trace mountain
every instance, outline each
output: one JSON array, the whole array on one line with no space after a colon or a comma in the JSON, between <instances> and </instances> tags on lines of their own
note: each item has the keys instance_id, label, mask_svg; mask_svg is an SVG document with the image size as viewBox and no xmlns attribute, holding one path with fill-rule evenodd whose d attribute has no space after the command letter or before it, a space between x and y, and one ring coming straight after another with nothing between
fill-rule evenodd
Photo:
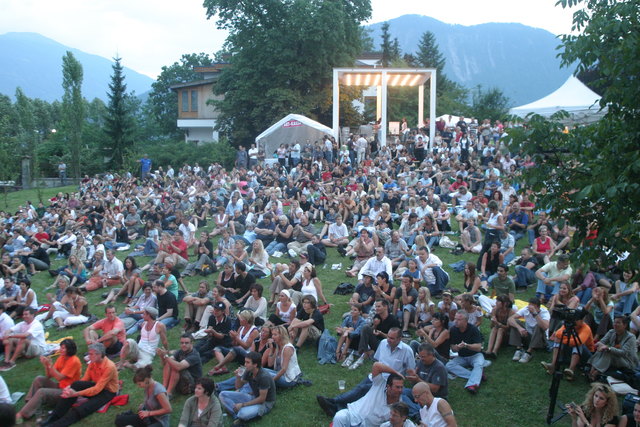
<instances>
[{"instance_id":1,"label":"mountain","mask_svg":"<svg viewBox=\"0 0 640 427\"><path fill-rule=\"evenodd\" d=\"M38 98L48 101L61 100L63 95L62 82L62 57L70 50L83 67L84 75L82 90L83 96L89 100L96 98L106 100L113 62L103 57L86 53L74 48L69 47L36 33L20 32L10 32L0 36L0 93L13 97L17 87L21 87L27 96L31 98ZM154 80L131 69L124 67L128 92L136 91L136 95L140 95L150 90ZM122 60L126 65L126 57Z\"/></svg>"},{"instance_id":2,"label":"mountain","mask_svg":"<svg viewBox=\"0 0 640 427\"><path fill-rule=\"evenodd\" d=\"M572 68L560 68L560 59L556 57L560 41L551 33L545 30L514 23L491 23L469 26L447 24L430 17L417 15L405 15L388 21L392 40L397 38L403 53L415 53L422 35L426 30L434 33L441 52L446 59L445 72L448 77L471 90L480 84L485 90L497 86L510 100L512 105L520 105L531 102L547 95L561 86L572 73ZM381 45L381 23L369 25L376 49Z\"/></svg>"}]
</instances>

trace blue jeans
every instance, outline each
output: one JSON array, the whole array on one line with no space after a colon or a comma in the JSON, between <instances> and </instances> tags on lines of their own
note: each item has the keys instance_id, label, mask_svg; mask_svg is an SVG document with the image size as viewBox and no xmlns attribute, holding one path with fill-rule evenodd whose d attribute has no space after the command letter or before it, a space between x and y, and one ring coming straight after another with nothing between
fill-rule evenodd
<instances>
[{"instance_id":1,"label":"blue jeans","mask_svg":"<svg viewBox=\"0 0 640 427\"><path fill-rule=\"evenodd\" d=\"M485 360L481 352L474 355L466 357L460 356L456 357L448 362L446 366L448 372L462 378L469 379L464 387L475 386L479 386L481 382L484 364Z\"/></svg>"},{"instance_id":2,"label":"blue jeans","mask_svg":"<svg viewBox=\"0 0 640 427\"><path fill-rule=\"evenodd\" d=\"M235 375L227 379L216 383L216 389L218 392L227 391L235 391ZM251 393L250 385L247 383L241 387L239 391L249 394Z\"/></svg>"},{"instance_id":3,"label":"blue jeans","mask_svg":"<svg viewBox=\"0 0 640 427\"><path fill-rule=\"evenodd\" d=\"M421 406L413 400L412 388L404 388L401 398L401 401L405 403L409 408L409 417L413 419L414 418L419 418L419 413Z\"/></svg>"},{"instance_id":4,"label":"blue jeans","mask_svg":"<svg viewBox=\"0 0 640 427\"><path fill-rule=\"evenodd\" d=\"M178 324L180 319L172 317L167 317L169 318L166 318L159 321L165 325L167 330L172 328Z\"/></svg>"},{"instance_id":5,"label":"blue jeans","mask_svg":"<svg viewBox=\"0 0 640 427\"><path fill-rule=\"evenodd\" d=\"M332 401L337 404L340 409L346 408L348 403L354 402L364 396L371 388L372 382L367 375L361 382L352 389L333 398L332 397Z\"/></svg>"},{"instance_id":6,"label":"blue jeans","mask_svg":"<svg viewBox=\"0 0 640 427\"><path fill-rule=\"evenodd\" d=\"M540 298L543 294L547 302L551 297L553 295L557 294L559 290L560 282L555 281L550 285L546 285L542 280L538 280L538 284L536 290L536 297ZM544 277L548 276L543 272Z\"/></svg>"},{"instance_id":7,"label":"blue jeans","mask_svg":"<svg viewBox=\"0 0 640 427\"><path fill-rule=\"evenodd\" d=\"M289 382L285 379L283 374L278 380L274 380L277 388L282 388L286 389L295 387L298 383L294 381L293 382ZM264 371L270 374L273 379L277 373L277 371L267 368L262 368Z\"/></svg>"},{"instance_id":8,"label":"blue jeans","mask_svg":"<svg viewBox=\"0 0 640 427\"><path fill-rule=\"evenodd\" d=\"M509 264L515 257L514 251L511 251L510 253L504 256L504 264Z\"/></svg>"},{"instance_id":9,"label":"blue jeans","mask_svg":"<svg viewBox=\"0 0 640 427\"><path fill-rule=\"evenodd\" d=\"M534 229L530 229L528 230L527 231L528 238L529 242L529 245L532 246L535 239L535 231Z\"/></svg>"},{"instance_id":10,"label":"blue jeans","mask_svg":"<svg viewBox=\"0 0 640 427\"><path fill-rule=\"evenodd\" d=\"M282 252L286 252L287 248L286 244L285 243L281 243L274 240L273 241L269 243L265 249L267 253L271 256L277 251Z\"/></svg>"},{"instance_id":11,"label":"blue jeans","mask_svg":"<svg viewBox=\"0 0 640 427\"><path fill-rule=\"evenodd\" d=\"M274 402L270 403L257 404L243 407L237 412L235 412L234 405L238 403L245 403L254 399L253 394L231 391L222 391L219 396L221 403L226 410L231 414L232 414L234 419L240 419L246 421L267 414L273 406Z\"/></svg>"},{"instance_id":12,"label":"blue jeans","mask_svg":"<svg viewBox=\"0 0 640 427\"><path fill-rule=\"evenodd\" d=\"M438 246L440 240L440 236L432 236L428 238L427 245L430 250L433 246Z\"/></svg>"},{"instance_id":13,"label":"blue jeans","mask_svg":"<svg viewBox=\"0 0 640 427\"><path fill-rule=\"evenodd\" d=\"M517 231L512 229L509 232L514 238L516 241L524 237L525 233L526 232L530 230L523 230Z\"/></svg>"},{"instance_id":14,"label":"blue jeans","mask_svg":"<svg viewBox=\"0 0 640 427\"><path fill-rule=\"evenodd\" d=\"M628 314L632 311L637 300L637 292L632 293L621 298L614 308L616 314Z\"/></svg>"},{"instance_id":15,"label":"blue jeans","mask_svg":"<svg viewBox=\"0 0 640 427\"><path fill-rule=\"evenodd\" d=\"M584 305L588 303L592 296L592 292L593 288L585 288L585 289L578 292L576 292L576 296L580 299L580 305Z\"/></svg>"},{"instance_id":16,"label":"blue jeans","mask_svg":"<svg viewBox=\"0 0 640 427\"><path fill-rule=\"evenodd\" d=\"M516 287L523 288L527 287L535 282L535 272L521 265L515 266L516 276Z\"/></svg>"}]
</instances>

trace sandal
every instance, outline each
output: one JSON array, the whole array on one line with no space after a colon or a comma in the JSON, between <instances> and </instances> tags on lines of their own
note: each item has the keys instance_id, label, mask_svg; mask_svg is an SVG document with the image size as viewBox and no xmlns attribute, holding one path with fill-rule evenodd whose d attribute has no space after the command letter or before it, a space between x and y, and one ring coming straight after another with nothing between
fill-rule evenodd
<instances>
[{"instance_id":1,"label":"sandal","mask_svg":"<svg viewBox=\"0 0 640 427\"><path fill-rule=\"evenodd\" d=\"M221 375L229 373L229 371L226 367L222 366L224 367L218 367L214 368L208 372L208 375L211 376L217 375Z\"/></svg>"}]
</instances>

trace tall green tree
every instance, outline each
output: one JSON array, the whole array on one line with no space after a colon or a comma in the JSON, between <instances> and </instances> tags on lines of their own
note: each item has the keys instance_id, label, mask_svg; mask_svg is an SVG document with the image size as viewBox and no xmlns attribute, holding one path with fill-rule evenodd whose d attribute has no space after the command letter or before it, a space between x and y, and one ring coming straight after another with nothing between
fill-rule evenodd
<instances>
[{"instance_id":1,"label":"tall green tree","mask_svg":"<svg viewBox=\"0 0 640 427\"><path fill-rule=\"evenodd\" d=\"M585 262L605 266L619 262L618 256L629 253L622 265L635 269L640 262L640 214L638 208L640 204L640 122L637 118L640 114L640 64L638 60L639 19L640 1L559 0L561 7L578 7L573 16L572 34L562 37L562 60L565 65L576 64L578 72L598 67L602 97L599 106L607 108L604 118L591 125L578 127L567 133L562 132L564 125L571 118L566 114L556 114L549 121L540 116L530 116L528 126L521 133L513 132L515 148L531 154L537 166L528 170L524 178L537 190L546 189L537 204L541 208L550 208L556 217L565 217L571 225L577 227L572 242L579 249L575 256Z\"/></svg>"},{"instance_id":2,"label":"tall green tree","mask_svg":"<svg viewBox=\"0 0 640 427\"><path fill-rule=\"evenodd\" d=\"M63 64L62 68L63 78L62 85L64 90L63 101L63 127L68 140L71 153L71 170L75 178L80 178L81 174L80 168L81 160L82 135L85 116L84 100L82 96L81 88L83 80L83 69L82 65L74 56L72 52L67 51L63 58Z\"/></svg>"},{"instance_id":3,"label":"tall green tree","mask_svg":"<svg viewBox=\"0 0 640 427\"><path fill-rule=\"evenodd\" d=\"M105 132L109 138L110 154L111 158L109 163L111 168L117 170L121 170L125 164L125 157L128 151L133 145L135 125L131 102L127 93L125 79L120 57L114 58L113 73L109 84L108 101L105 118Z\"/></svg>"},{"instance_id":4,"label":"tall green tree","mask_svg":"<svg viewBox=\"0 0 640 427\"><path fill-rule=\"evenodd\" d=\"M247 143L275 121L292 112L304 114L326 123L331 123L331 109L325 102L327 93L332 83L332 68L340 66L350 66L361 51L361 33L359 24L370 16L371 9L369 0L292 0L285 1L259 0L248 2L234 2L226 0L205 0L204 4L209 18L216 16L217 27L229 31L225 47L231 66L223 71L213 92L225 95L224 101L213 101L220 114L217 127L235 144Z\"/></svg>"},{"instance_id":5,"label":"tall green tree","mask_svg":"<svg viewBox=\"0 0 640 427\"><path fill-rule=\"evenodd\" d=\"M147 119L151 121L150 125L154 128L150 131L151 136L155 136L178 137L180 133L176 123L178 115L178 100L177 93L169 89L172 85L189 82L197 79L198 75L194 70L194 66L205 66L210 65L214 62L209 55L205 53L193 53L182 55L180 59L169 66L163 66L161 72L156 81L152 84L152 88L146 104Z\"/></svg>"},{"instance_id":6,"label":"tall green tree","mask_svg":"<svg viewBox=\"0 0 640 427\"><path fill-rule=\"evenodd\" d=\"M468 114L481 120L487 118L494 120L502 120L507 116L509 109L509 98L505 96L501 90L495 87L485 90L478 84L473 94L473 101Z\"/></svg>"},{"instance_id":7,"label":"tall green tree","mask_svg":"<svg viewBox=\"0 0 640 427\"><path fill-rule=\"evenodd\" d=\"M389 22L384 22L381 27L381 43L380 48L382 53L382 57L381 62L383 67L389 67L391 63L394 59L393 54L393 44L391 40L391 35L389 29Z\"/></svg>"}]
</instances>

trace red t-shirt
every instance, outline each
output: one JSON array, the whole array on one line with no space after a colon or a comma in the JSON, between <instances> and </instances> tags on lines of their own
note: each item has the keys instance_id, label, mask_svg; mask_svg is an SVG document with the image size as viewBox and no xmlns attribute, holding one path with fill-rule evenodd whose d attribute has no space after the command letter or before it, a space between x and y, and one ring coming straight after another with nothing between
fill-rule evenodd
<instances>
[{"instance_id":1,"label":"red t-shirt","mask_svg":"<svg viewBox=\"0 0 640 427\"><path fill-rule=\"evenodd\" d=\"M190 259L189 258L187 248L187 244L184 240L181 240L177 241L173 241L172 244L171 251L172 253L176 253L186 260ZM179 248L179 250L176 250L172 247L175 246Z\"/></svg>"},{"instance_id":2,"label":"red t-shirt","mask_svg":"<svg viewBox=\"0 0 640 427\"><path fill-rule=\"evenodd\" d=\"M45 240L49 240L49 234L45 232L41 232L43 233L35 233L34 237L37 241L41 242Z\"/></svg>"}]
</instances>

